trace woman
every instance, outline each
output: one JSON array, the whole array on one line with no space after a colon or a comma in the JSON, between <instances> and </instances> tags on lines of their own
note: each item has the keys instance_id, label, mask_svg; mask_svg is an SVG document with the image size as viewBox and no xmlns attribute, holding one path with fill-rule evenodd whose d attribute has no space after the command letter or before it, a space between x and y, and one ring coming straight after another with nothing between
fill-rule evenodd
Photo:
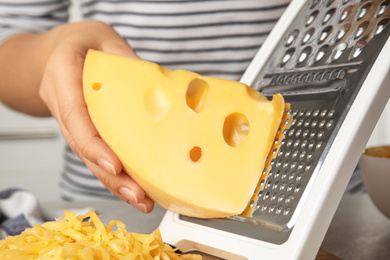
<instances>
[{"instance_id":1,"label":"woman","mask_svg":"<svg viewBox=\"0 0 390 260\"><path fill-rule=\"evenodd\" d=\"M113 197L112 194L143 212L147 213L152 211L154 203L146 196L144 191L123 171L120 161L101 139L89 118L82 94L82 71L85 55L90 48L124 56L135 57L155 62L169 69L186 69L205 75L238 80L265 39L289 3L289 0L199 1L162 0L150 1L83 0L79 1L83 21L68 24L68 14L69 0L46 0L14 1L0 0L0 74L2 78L0 85L0 100L13 109L35 116L51 116L55 117L68 144L65 156L66 161L61 183L63 197L68 200Z\"/></svg>"}]
</instances>

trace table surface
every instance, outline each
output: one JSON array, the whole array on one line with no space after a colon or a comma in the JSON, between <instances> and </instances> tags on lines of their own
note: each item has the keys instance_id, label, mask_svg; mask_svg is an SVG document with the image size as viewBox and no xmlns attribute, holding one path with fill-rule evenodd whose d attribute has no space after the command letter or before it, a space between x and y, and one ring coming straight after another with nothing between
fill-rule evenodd
<instances>
[{"instance_id":1,"label":"table surface","mask_svg":"<svg viewBox=\"0 0 390 260\"><path fill-rule=\"evenodd\" d=\"M367 260L390 259L390 220L380 213L367 195L345 195L342 199L329 228L321 246L321 249L316 259L338 259L336 258L358 260L362 259ZM110 220L115 219L120 220L125 223L127 231L149 234L157 228L166 211L157 205L151 214L145 214L141 213L124 203L119 201L111 201L109 202L47 202L43 203L43 209L47 209L46 214L59 214L64 209L76 211L75 209L88 208L94 209L98 214L102 214L101 219L104 224L108 224Z\"/></svg>"}]
</instances>

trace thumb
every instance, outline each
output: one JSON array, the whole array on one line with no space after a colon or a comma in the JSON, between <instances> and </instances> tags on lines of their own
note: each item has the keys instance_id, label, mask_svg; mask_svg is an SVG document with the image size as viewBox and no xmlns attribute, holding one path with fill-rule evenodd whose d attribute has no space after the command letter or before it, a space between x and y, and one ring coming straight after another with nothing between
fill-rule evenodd
<instances>
[{"instance_id":1,"label":"thumb","mask_svg":"<svg viewBox=\"0 0 390 260\"><path fill-rule=\"evenodd\" d=\"M116 34L115 36L110 38L110 40L104 42L101 47L101 51L109 53L126 57L133 58L141 59L127 42L127 41L114 31L112 32Z\"/></svg>"}]
</instances>

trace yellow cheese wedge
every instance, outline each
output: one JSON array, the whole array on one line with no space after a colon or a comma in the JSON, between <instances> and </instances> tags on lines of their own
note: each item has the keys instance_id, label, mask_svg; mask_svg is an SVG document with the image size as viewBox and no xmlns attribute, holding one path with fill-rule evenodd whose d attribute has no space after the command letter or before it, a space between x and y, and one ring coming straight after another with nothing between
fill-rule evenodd
<instances>
[{"instance_id":1,"label":"yellow cheese wedge","mask_svg":"<svg viewBox=\"0 0 390 260\"><path fill-rule=\"evenodd\" d=\"M166 209L185 215L203 218L223 217L242 213L250 200L257 185L283 116L285 105L283 97L277 93L270 102L261 94L242 83L213 77L204 77L195 73L181 70L171 71L153 63L90 50L85 61L83 81L85 100L92 120L101 137L116 154L121 161L126 172L135 179L152 199Z\"/></svg>"}]
</instances>

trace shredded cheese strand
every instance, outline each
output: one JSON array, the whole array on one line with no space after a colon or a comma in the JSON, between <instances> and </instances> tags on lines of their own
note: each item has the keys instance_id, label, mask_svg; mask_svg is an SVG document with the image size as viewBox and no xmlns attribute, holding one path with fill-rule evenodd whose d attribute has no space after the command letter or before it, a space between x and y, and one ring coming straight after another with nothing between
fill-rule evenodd
<instances>
[{"instance_id":1,"label":"shredded cheese strand","mask_svg":"<svg viewBox=\"0 0 390 260\"><path fill-rule=\"evenodd\" d=\"M105 227L94 211L90 209L89 213L78 216L74 213L69 211L64 211L64 218L61 218L56 221L47 222L41 225L36 224L34 228L28 228L18 236L9 236L3 240L0 240L0 259L51 259L55 260L70 259L79 259L92 260L96 259L107 260L113 259L134 260L179 260L184 259L199 260L203 258L199 255L186 254L182 255L178 254L175 249L163 242L159 229L148 235L128 232L126 231L124 222L113 220ZM112 229L116 225L116 230Z\"/></svg>"}]
</instances>

